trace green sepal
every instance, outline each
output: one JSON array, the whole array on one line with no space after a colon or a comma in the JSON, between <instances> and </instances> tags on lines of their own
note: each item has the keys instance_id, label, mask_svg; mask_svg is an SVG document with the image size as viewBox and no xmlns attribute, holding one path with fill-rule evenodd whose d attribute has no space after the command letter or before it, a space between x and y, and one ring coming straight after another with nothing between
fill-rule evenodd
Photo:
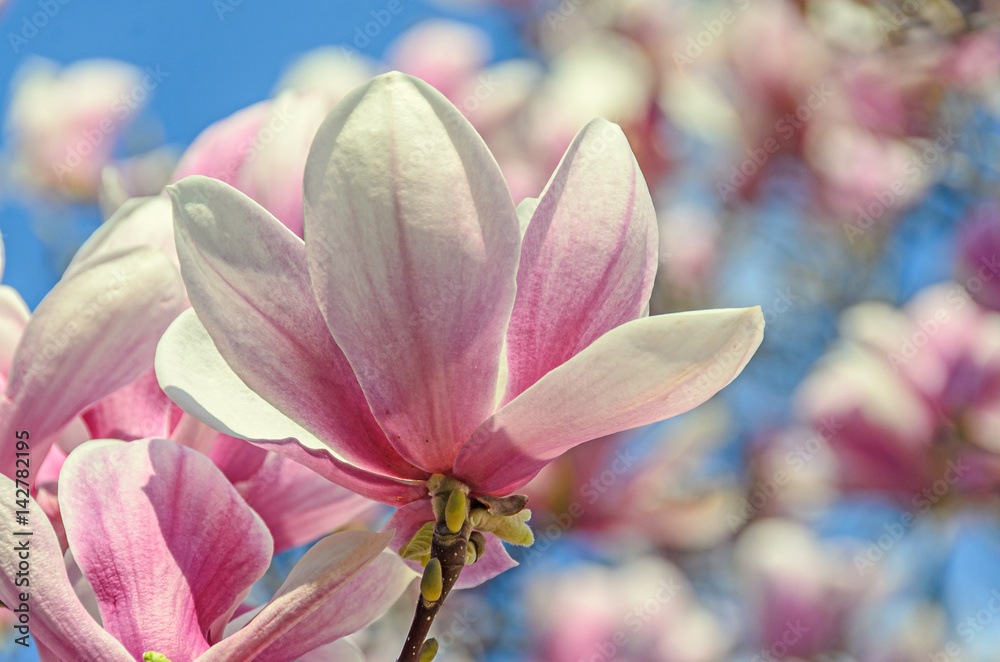
<instances>
[{"instance_id":1,"label":"green sepal","mask_svg":"<svg viewBox=\"0 0 1000 662\"><path fill-rule=\"evenodd\" d=\"M427 522L415 533L411 540L404 544L399 550L400 557L406 560L416 561L420 562L422 566L426 566L430 559L430 555L435 524L434 522Z\"/></svg>"},{"instance_id":2,"label":"green sepal","mask_svg":"<svg viewBox=\"0 0 1000 662\"><path fill-rule=\"evenodd\" d=\"M531 530L526 523L531 518L531 511L527 508L513 515L503 516L492 515L484 508L476 508L471 515L472 524L475 529L493 534L504 541L521 546L530 546L534 540Z\"/></svg>"}]
</instances>

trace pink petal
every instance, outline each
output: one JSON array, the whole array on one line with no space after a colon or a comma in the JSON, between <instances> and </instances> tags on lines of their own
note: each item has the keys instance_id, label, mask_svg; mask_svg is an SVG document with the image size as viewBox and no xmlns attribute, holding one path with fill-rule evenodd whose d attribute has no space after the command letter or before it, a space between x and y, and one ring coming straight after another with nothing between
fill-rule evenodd
<instances>
[{"instance_id":1,"label":"pink petal","mask_svg":"<svg viewBox=\"0 0 1000 662\"><path fill-rule=\"evenodd\" d=\"M147 247L136 249L98 264L58 283L39 305L27 326L12 365L9 379L0 406L0 472L12 476L14 456L9 447L14 443L14 430L27 429L32 435L34 453L42 457L51 442L51 436L85 408L136 379L151 365L158 338L186 304L179 274L162 252Z\"/></svg>"},{"instance_id":2,"label":"pink petal","mask_svg":"<svg viewBox=\"0 0 1000 662\"><path fill-rule=\"evenodd\" d=\"M156 370L161 386L170 398L186 412L220 432L249 441L262 448L288 456L330 480L362 496L393 505L400 505L427 495L424 482L408 482L369 472L354 466L331 454L328 446L265 401L245 385L223 359L193 310L189 310L179 316L164 334L157 349Z\"/></svg>"},{"instance_id":3,"label":"pink petal","mask_svg":"<svg viewBox=\"0 0 1000 662\"><path fill-rule=\"evenodd\" d=\"M173 404L160 388L151 364L149 369L137 380L104 398L83 413L82 417L93 439L117 439L127 441L144 438L170 436L171 412Z\"/></svg>"},{"instance_id":4,"label":"pink petal","mask_svg":"<svg viewBox=\"0 0 1000 662\"><path fill-rule=\"evenodd\" d=\"M70 583L64 562L64 557L54 531L35 501L28 499L29 527L14 526L17 507L15 501L16 483L4 476L0 476L0 492L7 497L0 500L0 512L6 525L0 528L0 543L5 551L0 556L0 600L15 610L21 604L20 593L28 592L29 628L37 643L64 662L130 662L134 660L117 641L97 624L77 598ZM17 585L20 559L16 550L27 540L30 588ZM17 536L16 531L32 530L32 536Z\"/></svg>"},{"instance_id":5,"label":"pink petal","mask_svg":"<svg viewBox=\"0 0 1000 662\"><path fill-rule=\"evenodd\" d=\"M191 175L202 175L214 178L233 185L245 160L250 154L250 148L254 139L269 111L270 102L259 102L211 125L201 133L183 155L171 181L176 181Z\"/></svg>"},{"instance_id":6,"label":"pink petal","mask_svg":"<svg viewBox=\"0 0 1000 662\"><path fill-rule=\"evenodd\" d=\"M209 456L231 483L235 483L248 480L261 470L268 456L268 452L244 440L224 434L217 434L214 444L210 447Z\"/></svg>"},{"instance_id":7,"label":"pink petal","mask_svg":"<svg viewBox=\"0 0 1000 662\"><path fill-rule=\"evenodd\" d=\"M406 462L394 451L373 417L350 365L332 338L317 307L309 281L303 242L252 200L224 183L202 177L191 177L168 189L175 204L176 234L183 275L192 304L223 357L244 383L284 414L296 421L347 459L365 469L412 479L426 474Z\"/></svg>"},{"instance_id":8,"label":"pink petal","mask_svg":"<svg viewBox=\"0 0 1000 662\"><path fill-rule=\"evenodd\" d=\"M63 274L63 280L69 278L94 265L132 249L143 246L151 246L160 250L179 268L174 239L172 213L169 201L163 195L128 200L104 223L93 233L77 252Z\"/></svg>"},{"instance_id":9,"label":"pink petal","mask_svg":"<svg viewBox=\"0 0 1000 662\"><path fill-rule=\"evenodd\" d=\"M272 599L247 625L212 648L198 662L231 662L253 660L257 662L290 662L308 652L367 626L391 606L415 576L394 554L382 552L391 536L363 531L349 531L328 536L314 545L292 570L285 582Z\"/></svg>"},{"instance_id":10,"label":"pink petal","mask_svg":"<svg viewBox=\"0 0 1000 662\"><path fill-rule=\"evenodd\" d=\"M12 361L30 315L30 311L22 298L17 291L7 285L0 285L0 380L5 384L10 370Z\"/></svg>"},{"instance_id":11,"label":"pink petal","mask_svg":"<svg viewBox=\"0 0 1000 662\"><path fill-rule=\"evenodd\" d=\"M483 423L457 457L453 474L481 493L507 493L525 484L548 462L578 444L619 431L653 423L684 412L704 402L736 377L742 370L762 340L764 321L759 307L740 309L718 309L642 318L613 329L563 365L557 367Z\"/></svg>"},{"instance_id":12,"label":"pink petal","mask_svg":"<svg viewBox=\"0 0 1000 662\"><path fill-rule=\"evenodd\" d=\"M137 660L145 651L157 651L172 659L191 659L208 648L252 584L263 575L271 560L272 540L260 519L252 512L207 457L172 442L153 439L125 443L101 441L85 444L69 455L60 477L60 499L68 538L77 562L96 593L105 629L121 641Z\"/></svg>"},{"instance_id":13,"label":"pink petal","mask_svg":"<svg viewBox=\"0 0 1000 662\"><path fill-rule=\"evenodd\" d=\"M313 650L308 653L301 655L298 662L329 662L334 659L337 662L365 662L365 657L358 648L347 640L339 640L332 643Z\"/></svg>"},{"instance_id":14,"label":"pink petal","mask_svg":"<svg viewBox=\"0 0 1000 662\"><path fill-rule=\"evenodd\" d=\"M423 80L449 98L456 101L457 92L480 71L490 57L490 37L479 28L455 20L434 19L424 21L408 29L390 47L387 60L392 67Z\"/></svg>"},{"instance_id":15,"label":"pink petal","mask_svg":"<svg viewBox=\"0 0 1000 662\"><path fill-rule=\"evenodd\" d=\"M403 481L367 472L344 462L324 450L312 448L304 445L296 438L279 440L263 439L248 439L256 445L268 451L286 456L331 481L363 497L389 505L398 506L426 497L428 491L424 482Z\"/></svg>"},{"instance_id":16,"label":"pink petal","mask_svg":"<svg viewBox=\"0 0 1000 662\"><path fill-rule=\"evenodd\" d=\"M507 335L509 378L504 402L511 400L555 367L561 365L610 329L640 317L649 299L657 266L657 231L655 211L643 177L620 127L600 119L592 121L577 134L538 202L524 236L517 279L517 294Z\"/></svg>"},{"instance_id":17,"label":"pink petal","mask_svg":"<svg viewBox=\"0 0 1000 662\"><path fill-rule=\"evenodd\" d=\"M250 507L261 516L274 538L275 554L317 539L354 520L374 506L373 502L331 482L322 476L284 456L269 452L260 470L247 480L236 485L238 491ZM240 442L252 449L262 451L245 442Z\"/></svg>"},{"instance_id":18,"label":"pink petal","mask_svg":"<svg viewBox=\"0 0 1000 662\"><path fill-rule=\"evenodd\" d=\"M316 296L330 331L354 368L373 411L393 446L413 463L431 472L447 472L459 447L493 409L503 337L513 301L520 235L513 204L496 162L470 124L443 96L421 81L395 72L378 77L344 98L319 130L307 163L304 187L308 263Z\"/></svg>"},{"instance_id":19,"label":"pink petal","mask_svg":"<svg viewBox=\"0 0 1000 662\"><path fill-rule=\"evenodd\" d=\"M235 186L261 205L299 237L303 234L302 186L307 155L317 130L332 106L322 95L299 92L287 92L280 95L271 103L269 112L262 123L256 149L244 164Z\"/></svg>"},{"instance_id":20,"label":"pink petal","mask_svg":"<svg viewBox=\"0 0 1000 662\"><path fill-rule=\"evenodd\" d=\"M471 565L464 567L455 586L456 590L474 587L518 565L508 554L501 540L490 533L485 533L486 547L483 557ZM429 499L423 499L399 508L385 525L382 530L395 529L395 533L390 548L397 551L409 542L423 524L435 520ZM420 574L424 571L417 561L404 561L407 565Z\"/></svg>"},{"instance_id":21,"label":"pink petal","mask_svg":"<svg viewBox=\"0 0 1000 662\"><path fill-rule=\"evenodd\" d=\"M176 421L170 434L169 439L181 445L198 451L215 459L213 452L220 437L225 437L212 428L179 408L176 404L172 402L171 419ZM226 469L218 462L214 463L226 474Z\"/></svg>"}]
</instances>

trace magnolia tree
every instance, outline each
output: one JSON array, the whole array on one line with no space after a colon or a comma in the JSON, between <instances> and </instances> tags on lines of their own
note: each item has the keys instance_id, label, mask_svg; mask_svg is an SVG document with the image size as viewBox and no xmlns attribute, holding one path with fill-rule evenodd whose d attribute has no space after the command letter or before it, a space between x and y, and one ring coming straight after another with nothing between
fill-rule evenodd
<instances>
[{"instance_id":1,"label":"magnolia tree","mask_svg":"<svg viewBox=\"0 0 1000 662\"><path fill-rule=\"evenodd\" d=\"M646 183L621 129L599 118L581 128L538 197L515 204L496 161L472 125L444 96L419 78L389 72L348 93L322 121L309 148L254 155L258 175L274 155L283 191L245 191L195 172L212 154L186 156L183 177L159 197L127 202L81 250L61 281L32 315L9 287L0 291L0 369L4 384L0 423L4 517L20 526L0 533L0 598L18 617L45 661L270 661L362 659L344 637L367 626L387 610L418 575L420 589L411 628L399 633L400 661L429 661L438 653L429 629L451 591L477 585L516 565L503 544L532 545L527 497L517 493L552 460L581 443L678 415L704 402L738 376L761 342L764 323L760 308L710 310L648 316L658 250L656 218ZM265 605L247 601L251 586L266 573L272 555L353 522L377 502L397 509L380 531L343 530L316 541ZM285 200L302 189L302 207L276 219L260 200ZM224 149L227 135L217 130L200 149ZM238 131L259 130L245 115Z\"/></svg>"}]
</instances>

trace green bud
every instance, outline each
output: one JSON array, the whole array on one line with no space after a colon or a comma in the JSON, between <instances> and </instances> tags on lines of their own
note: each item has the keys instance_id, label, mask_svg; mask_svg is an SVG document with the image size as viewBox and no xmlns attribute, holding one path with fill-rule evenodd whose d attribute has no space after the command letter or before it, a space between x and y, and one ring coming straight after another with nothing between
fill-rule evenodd
<instances>
[{"instance_id":1,"label":"green bud","mask_svg":"<svg viewBox=\"0 0 1000 662\"><path fill-rule=\"evenodd\" d=\"M143 655L143 662L171 662L167 657L160 653L150 651L152 652L145 652Z\"/></svg>"},{"instance_id":2,"label":"green bud","mask_svg":"<svg viewBox=\"0 0 1000 662\"><path fill-rule=\"evenodd\" d=\"M453 490L450 495L445 510L445 521L448 528L451 533L458 533L462 528L465 522L467 515L467 499L465 493L459 490Z\"/></svg>"},{"instance_id":3,"label":"green bud","mask_svg":"<svg viewBox=\"0 0 1000 662\"><path fill-rule=\"evenodd\" d=\"M432 662L438 652L439 646L437 640L432 638L426 640L421 649L418 658L418 662Z\"/></svg>"},{"instance_id":4,"label":"green bud","mask_svg":"<svg viewBox=\"0 0 1000 662\"><path fill-rule=\"evenodd\" d=\"M400 557L406 560L420 561L421 565L426 565L430 559L431 546L433 540L434 522L427 522L416 532L412 539L402 546L399 550Z\"/></svg>"},{"instance_id":5,"label":"green bud","mask_svg":"<svg viewBox=\"0 0 1000 662\"><path fill-rule=\"evenodd\" d=\"M421 596L428 602L433 603L438 601L441 597L443 590L443 580L442 567L439 559L433 557L427 564L421 579L421 586L420 584Z\"/></svg>"}]
</instances>

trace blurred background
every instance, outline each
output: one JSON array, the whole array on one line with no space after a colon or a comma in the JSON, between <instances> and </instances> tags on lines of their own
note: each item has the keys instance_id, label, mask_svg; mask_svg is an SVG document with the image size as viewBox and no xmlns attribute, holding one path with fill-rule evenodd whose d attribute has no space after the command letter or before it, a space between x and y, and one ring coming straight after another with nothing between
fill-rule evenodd
<instances>
[{"instance_id":1,"label":"blurred background","mask_svg":"<svg viewBox=\"0 0 1000 662\"><path fill-rule=\"evenodd\" d=\"M475 590L452 594L436 626L443 661L686 662L796 660L824 662L1000 661L1000 200L1000 3L974 0L513 0L490 2L394 0L273 2L211 0L165 5L97 0L0 0L0 79L4 112L0 160L0 231L7 251L4 278L33 308L53 285L82 241L131 196L154 195L180 175L200 171L240 187L295 230L304 151L323 116L343 94L378 72L395 68L422 77L448 96L484 136L502 167L515 201L538 195L575 132L596 115L622 124L648 182L659 216L660 266L650 312L761 305L767 322L764 344L743 374L710 403L664 424L584 444L552 465L529 486L536 544L512 552L522 565ZM387 617L355 638L372 660L395 660L416 599L408 595ZM35 660L8 637L0 642L0 660ZM302 550L279 557L265 583L279 581Z\"/></svg>"}]
</instances>

